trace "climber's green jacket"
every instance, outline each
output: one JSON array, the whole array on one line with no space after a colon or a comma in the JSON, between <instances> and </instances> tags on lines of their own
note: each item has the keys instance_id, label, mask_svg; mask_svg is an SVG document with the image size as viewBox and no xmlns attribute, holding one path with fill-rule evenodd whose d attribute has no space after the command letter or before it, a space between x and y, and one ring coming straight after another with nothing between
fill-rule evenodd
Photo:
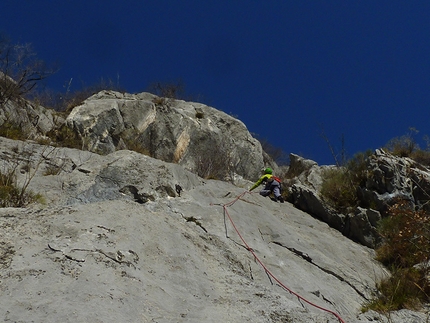
<instances>
[{"instance_id":1,"label":"climber's green jacket","mask_svg":"<svg viewBox=\"0 0 430 323\"><path fill-rule=\"evenodd\" d=\"M274 175L270 174L264 174L264 175L260 177L260 179L248 190L251 191L257 187L263 182L266 181L266 182L270 180L270 178Z\"/></svg>"}]
</instances>

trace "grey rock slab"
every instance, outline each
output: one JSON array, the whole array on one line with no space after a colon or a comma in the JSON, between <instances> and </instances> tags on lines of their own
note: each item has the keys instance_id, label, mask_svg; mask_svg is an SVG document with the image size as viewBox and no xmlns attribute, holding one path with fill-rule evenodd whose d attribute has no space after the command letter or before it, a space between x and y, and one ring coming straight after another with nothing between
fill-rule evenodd
<instances>
[{"instance_id":1,"label":"grey rock slab","mask_svg":"<svg viewBox=\"0 0 430 323\"><path fill-rule=\"evenodd\" d=\"M44 205L33 204L25 208L0 208L0 319L13 322L297 322L339 322L336 317L299 299L293 292L314 304L339 314L345 322L376 322L374 313L359 314L361 307L370 297L378 280L389 275L374 259L373 251L348 239L324 223L297 209L289 203L280 204L222 181L203 180L176 164L167 163L129 151L120 151L104 156L64 149L60 153L75 166L54 175L44 176L43 169L51 158L44 158L38 169L33 168L34 176L29 189L46 194L48 202ZM401 312L392 322L413 322L426 316L417 312ZM134 193L153 196L148 201L136 200ZM184 188L180 195L172 191L178 182ZM36 147L34 158L38 155L43 147ZM379 322L388 322L383 316Z\"/></svg>"},{"instance_id":2,"label":"grey rock slab","mask_svg":"<svg viewBox=\"0 0 430 323\"><path fill-rule=\"evenodd\" d=\"M187 196L142 205L128 200L103 201L66 207L62 209L22 210L18 217L1 219L14 219L14 238L10 236L8 240L17 251L11 264L3 273L2 280L7 278L3 302L10 310L2 314L10 320L70 321L133 322L143 318L182 322L217 321L239 322L245 319L264 323L269 316L306 318L306 322L318 322L328 315L307 307L303 308L300 302L271 281L246 249L227 223L227 239L221 208L210 203L229 201L222 197L228 185L213 181L189 192ZM282 236L290 236L283 243L306 252L313 235L328 240L323 246L324 253L331 255L334 251L325 250L332 240L343 239L346 244L351 243L323 224L314 221L309 227L307 214L296 211L284 215L280 205L255 195L245 196L228 209L244 237L272 271L294 290L304 295L314 302L339 310L345 315L352 315L358 310L361 297L349 286L283 247L273 243L272 239L282 240ZM350 251L371 260L368 253L361 246L353 244ZM315 257L314 262L324 267L328 261ZM289 226L288 221L300 222L301 229ZM198 218L201 226L186 218L191 216ZM343 272L349 269L339 265ZM313 246L321 253L323 249ZM31 232L25 240L21 238Z\"/></svg>"}]
</instances>

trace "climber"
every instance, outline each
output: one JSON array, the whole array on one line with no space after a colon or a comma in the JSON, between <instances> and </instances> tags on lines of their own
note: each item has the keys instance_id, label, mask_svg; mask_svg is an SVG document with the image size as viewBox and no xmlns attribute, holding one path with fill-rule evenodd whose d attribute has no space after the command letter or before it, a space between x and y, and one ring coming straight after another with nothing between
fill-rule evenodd
<instances>
[{"instance_id":1,"label":"climber","mask_svg":"<svg viewBox=\"0 0 430 323\"><path fill-rule=\"evenodd\" d=\"M250 192L264 182L265 186L260 192L260 195L264 196L268 196L273 192L274 196L275 197L271 199L276 202L279 201L284 204L284 200L281 194L281 182L279 178L275 176L272 175L272 169L268 167L264 169L264 173L260 178L249 190Z\"/></svg>"}]
</instances>

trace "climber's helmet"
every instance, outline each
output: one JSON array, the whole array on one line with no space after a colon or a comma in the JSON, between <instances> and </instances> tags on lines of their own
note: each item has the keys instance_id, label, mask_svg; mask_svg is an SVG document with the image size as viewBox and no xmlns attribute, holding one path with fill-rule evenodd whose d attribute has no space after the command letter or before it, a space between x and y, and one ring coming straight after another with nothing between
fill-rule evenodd
<instances>
[{"instance_id":1,"label":"climber's helmet","mask_svg":"<svg viewBox=\"0 0 430 323\"><path fill-rule=\"evenodd\" d=\"M265 174L272 174L272 170L269 166L268 168L265 168L264 171Z\"/></svg>"}]
</instances>

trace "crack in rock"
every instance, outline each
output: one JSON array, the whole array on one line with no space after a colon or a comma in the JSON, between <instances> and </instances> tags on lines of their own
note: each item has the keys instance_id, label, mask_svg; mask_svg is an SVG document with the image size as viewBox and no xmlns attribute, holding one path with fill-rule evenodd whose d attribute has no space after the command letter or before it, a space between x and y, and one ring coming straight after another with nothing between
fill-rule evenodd
<instances>
[{"instance_id":1,"label":"crack in rock","mask_svg":"<svg viewBox=\"0 0 430 323\"><path fill-rule=\"evenodd\" d=\"M275 241L271 242L287 249L296 255L305 260L319 269L328 274L347 284L356 291L356 293L366 300L368 300L368 298L351 283L346 280L345 278L338 274L328 269L322 267L315 263L311 257L307 254L303 252L292 247L288 247L279 242Z\"/></svg>"},{"instance_id":2,"label":"crack in rock","mask_svg":"<svg viewBox=\"0 0 430 323\"><path fill-rule=\"evenodd\" d=\"M192 216L188 217L184 216L183 217L186 221L187 222L193 222L203 230L207 233L208 233L208 232L202 225L200 221L196 218Z\"/></svg>"},{"instance_id":3,"label":"crack in rock","mask_svg":"<svg viewBox=\"0 0 430 323\"><path fill-rule=\"evenodd\" d=\"M71 252L76 251L81 251L93 253L98 253L119 264L124 264L130 267L137 268L132 262L127 260L122 260L126 257L119 249L116 253L110 252L106 252L101 249L87 249L75 248L70 250ZM66 258L73 261L80 262L85 262L85 259L78 259L71 256L62 250L55 248L48 244L48 248L52 251L57 252L61 252L64 256ZM133 256L133 261L137 263L139 259L137 253L132 250L127 251Z\"/></svg>"}]
</instances>

